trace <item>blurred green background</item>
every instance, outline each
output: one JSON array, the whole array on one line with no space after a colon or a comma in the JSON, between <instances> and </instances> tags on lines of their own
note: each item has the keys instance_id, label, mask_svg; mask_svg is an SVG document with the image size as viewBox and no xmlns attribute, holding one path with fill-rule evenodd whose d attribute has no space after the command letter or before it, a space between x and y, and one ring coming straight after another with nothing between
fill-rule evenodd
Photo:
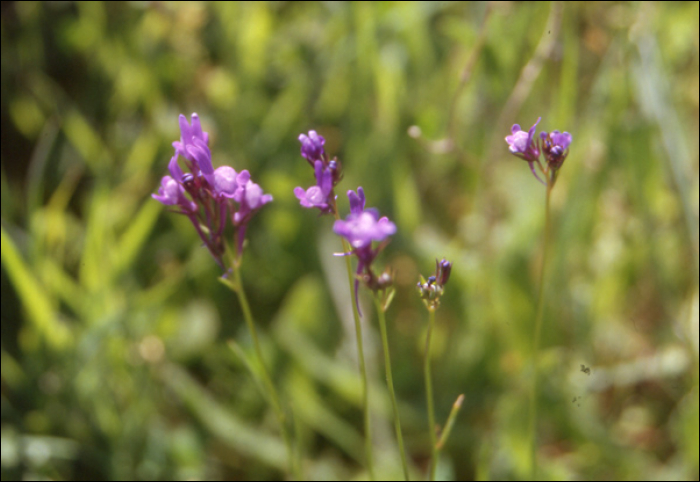
<instances>
[{"instance_id":1,"label":"blurred green background","mask_svg":"<svg viewBox=\"0 0 700 482\"><path fill-rule=\"evenodd\" d=\"M221 273L187 221L151 199L179 137L177 114L197 112L210 135L215 164L246 168L275 200L252 221L242 272L277 386L295 412L307 479L363 479L361 399L345 267L331 219L301 208L291 190L313 184L313 172L299 154L298 134L313 128L327 138L326 151L342 159L346 175L338 190L341 211L348 212L345 191L363 185L369 203L396 222L399 230L377 262L395 269L397 294L388 316L396 389L415 479L424 477L429 454L421 358L428 316L414 289L419 274L430 275L438 256L454 261L453 274L436 321L434 379L437 420L443 423L460 392L466 399L437 471L442 479L519 479L528 474L527 397L545 191L503 142L513 122L528 128L541 115L540 129L571 131L574 141L553 193L554 239L548 282L541 367L539 460L544 477L571 479L698 479L698 3L338 3L2 2L2 119L2 479L277 479L286 477L284 452L275 418L228 341L252 349L237 300L217 279ZM374 314L363 298L377 466L382 477L401 476Z\"/></svg>"}]
</instances>

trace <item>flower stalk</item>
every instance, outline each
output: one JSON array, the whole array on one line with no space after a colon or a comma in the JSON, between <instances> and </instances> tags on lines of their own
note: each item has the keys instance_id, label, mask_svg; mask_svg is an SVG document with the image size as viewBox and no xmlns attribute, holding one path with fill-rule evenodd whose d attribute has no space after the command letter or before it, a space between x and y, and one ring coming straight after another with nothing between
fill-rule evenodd
<instances>
[{"instance_id":1,"label":"flower stalk","mask_svg":"<svg viewBox=\"0 0 700 482\"><path fill-rule=\"evenodd\" d=\"M399 448L405 480L410 480L407 460L404 445L399 413L394 388L388 339L385 316L385 312L387 308L387 304L379 292L375 292L374 298L378 316L382 341L387 385L391 398L394 415L394 420L395 430Z\"/></svg>"},{"instance_id":2,"label":"flower stalk","mask_svg":"<svg viewBox=\"0 0 700 482\"><path fill-rule=\"evenodd\" d=\"M243 287L242 282L239 263L233 263L233 281L225 278L219 278L223 283L236 294L240 304L248 330L252 340L257 360L258 369L268 402L276 414L286 449L289 469L295 480L301 480L301 476L300 469L292 442L291 436L287 424L287 417L280 401L280 398L265 363L261 346L248 300Z\"/></svg>"},{"instance_id":3,"label":"flower stalk","mask_svg":"<svg viewBox=\"0 0 700 482\"><path fill-rule=\"evenodd\" d=\"M553 184L549 184L547 188L545 206L545 221L542 254L542 262L540 274L533 343L532 366L532 381L530 395L529 423L530 455L530 478L534 481L537 477L537 431L538 401L538 375L539 349L543 320L545 284L545 276L547 265L551 225L550 204L551 193Z\"/></svg>"},{"instance_id":4,"label":"flower stalk","mask_svg":"<svg viewBox=\"0 0 700 482\"><path fill-rule=\"evenodd\" d=\"M539 136L535 137L536 127L542 118L538 118L534 125L526 132L522 130L518 124L512 125L511 134L505 138L511 153L528 162L531 171L538 181L546 187L545 216L545 221L542 252L542 263L540 273L532 349L532 380L529 397L528 429L530 442L530 479L536 479L538 474L537 455L538 380L539 347L543 322L543 316L545 300L545 280L550 239L551 223L550 205L551 193L556 181L560 169L568 154L572 138L571 134L556 130L549 132L541 132ZM542 177L537 174L536 168L541 173Z\"/></svg>"},{"instance_id":5,"label":"flower stalk","mask_svg":"<svg viewBox=\"0 0 700 482\"><path fill-rule=\"evenodd\" d=\"M434 482L437 462L437 445L436 432L437 428L435 422L432 384L431 369L431 344L432 334L435 323L435 307L428 307L429 317L429 323L426 337L424 361L424 374L426 393L427 408L428 414L428 424L430 440L430 451L429 480Z\"/></svg>"},{"instance_id":6,"label":"flower stalk","mask_svg":"<svg viewBox=\"0 0 700 482\"><path fill-rule=\"evenodd\" d=\"M357 287L355 284L355 276L353 271L350 257L346 256L344 257L347 270L351 302L355 327L357 344L358 360L362 384L363 422L365 437L365 464L371 480L375 480L373 464L373 452L371 422L368 394L368 381L364 353L362 327L357 304L352 301L357 299ZM334 198L332 204L334 217L340 221L340 216ZM350 249L346 240L341 238L343 248L343 252L348 252Z\"/></svg>"},{"instance_id":7,"label":"flower stalk","mask_svg":"<svg viewBox=\"0 0 700 482\"><path fill-rule=\"evenodd\" d=\"M432 335L435 324L435 312L439 306L441 298L444 293L444 287L450 278L452 263L443 258L440 262L436 259L436 272L426 280L421 276L418 286L419 293L429 313L429 319L424 354L424 376L428 417L428 424L430 440L430 460L428 480L434 481L437 463L437 454L442 442L437 441L437 427L435 422L431 367L431 347ZM448 435L457 412L454 408L448 420L449 427Z\"/></svg>"}]
</instances>

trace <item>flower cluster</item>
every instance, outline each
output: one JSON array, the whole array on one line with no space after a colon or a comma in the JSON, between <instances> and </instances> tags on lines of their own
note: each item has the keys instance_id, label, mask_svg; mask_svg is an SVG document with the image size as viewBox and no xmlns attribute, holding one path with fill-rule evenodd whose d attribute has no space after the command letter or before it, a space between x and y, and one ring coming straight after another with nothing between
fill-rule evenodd
<instances>
[{"instance_id":1,"label":"flower cluster","mask_svg":"<svg viewBox=\"0 0 700 482\"><path fill-rule=\"evenodd\" d=\"M560 133L557 129L549 133L541 132L539 136L535 136L536 126L541 121L541 116L527 132L523 131L517 123L512 126L511 135L504 137L508 144L510 152L523 160L527 161L534 176L541 182L551 188L554 184L559 170L568 154L568 149L573 137L567 132ZM540 178L535 169L535 164L545 179ZM540 155L544 154L544 166L540 160Z\"/></svg>"},{"instance_id":2,"label":"flower cluster","mask_svg":"<svg viewBox=\"0 0 700 482\"><path fill-rule=\"evenodd\" d=\"M176 212L185 215L189 218L203 242L221 268L226 270L224 259L226 248L224 233L228 220L231 220L235 234L237 261L242 251L246 227L254 213L264 205L272 201L272 196L264 193L260 187L250 179L250 174L246 169L238 172L228 165L213 169L208 133L203 131L197 113L192 113L190 125L184 115L180 115L179 120L181 139L172 143L175 152L168 165L170 174L163 177L157 194L151 196L165 205L174 207ZM182 158L188 172L183 172L178 161Z\"/></svg>"},{"instance_id":3,"label":"flower cluster","mask_svg":"<svg viewBox=\"0 0 700 482\"><path fill-rule=\"evenodd\" d=\"M443 293L445 285L448 281L451 273L452 263L443 258L440 262L436 258L436 270L434 275L428 277L427 282L421 275L421 279L417 286L421 297L429 309L434 309L439 306L440 298Z\"/></svg>"},{"instance_id":4,"label":"flower cluster","mask_svg":"<svg viewBox=\"0 0 700 482\"><path fill-rule=\"evenodd\" d=\"M333 190L335 186L342 178L340 164L336 157L330 160L324 149L325 139L312 129L307 135L301 133L298 138L301 144L301 154L314 169L316 184L305 190L301 187L294 188L294 194L299 199L301 206L307 208L318 208L323 215L333 213L336 197Z\"/></svg>"},{"instance_id":5,"label":"flower cluster","mask_svg":"<svg viewBox=\"0 0 700 482\"><path fill-rule=\"evenodd\" d=\"M360 278L372 291L385 290L393 283L393 277L389 272L385 272L378 276L374 272L371 266L373 261L389 241L388 237L396 233L396 225L386 217L379 217L378 211L373 208L365 209L365 195L362 187L358 187L357 192L351 190L347 193L350 204L350 213L345 220L336 220L333 229L335 233L345 238L350 243L351 251L339 255L355 255L358 260L355 285L355 293L357 298L357 290ZM373 241L380 243L375 247L371 246Z\"/></svg>"}]
</instances>

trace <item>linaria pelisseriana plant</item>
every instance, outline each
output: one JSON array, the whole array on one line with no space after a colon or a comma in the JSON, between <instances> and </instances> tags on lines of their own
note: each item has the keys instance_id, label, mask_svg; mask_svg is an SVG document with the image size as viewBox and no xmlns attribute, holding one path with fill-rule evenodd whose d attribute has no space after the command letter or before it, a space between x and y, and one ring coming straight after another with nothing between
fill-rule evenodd
<instances>
[{"instance_id":1,"label":"linaria pelisseriana plant","mask_svg":"<svg viewBox=\"0 0 700 482\"><path fill-rule=\"evenodd\" d=\"M345 238L352 249L340 255L357 257L357 266L354 285L356 306L359 312L359 303L357 297L360 281L372 291L378 316L384 356L385 370L387 385L392 402L395 430L405 479L409 481L409 469L403 441L403 437L393 381L385 314L390 304L394 294L393 286L393 276L389 270L377 275L372 265L377 256L389 242L389 237L396 232L396 225L386 217L379 217L378 211L373 208L365 209L365 195L362 187L358 187L357 192L347 191L350 205L350 212L344 220L336 220L333 228L335 233ZM379 243L373 247L373 242Z\"/></svg>"},{"instance_id":2,"label":"linaria pelisseriana plant","mask_svg":"<svg viewBox=\"0 0 700 482\"><path fill-rule=\"evenodd\" d=\"M441 298L444 292L444 287L448 281L452 270L452 263L443 258L440 262L436 260L436 273L426 279L421 276L418 286L419 293L429 313L429 322L426 337L424 360L424 377L428 415L428 423L431 451L428 480L434 481L436 472L438 451L446 442L463 399L463 395L459 396L453 407L447 422L438 439L435 421L431 369L431 342L435 321L435 312L439 307Z\"/></svg>"},{"instance_id":3,"label":"linaria pelisseriana plant","mask_svg":"<svg viewBox=\"0 0 700 482\"><path fill-rule=\"evenodd\" d=\"M541 116L528 132L523 131L518 124L513 125L510 135L505 137L511 153L528 162L530 168L534 176L546 187L545 220L543 243L542 262L540 274L535 324L532 349L532 381L530 395L529 426L530 444L530 459L531 479L537 478L537 431L538 355L542 325L544 301L544 285L551 225L550 214L550 204L551 192L557 179L559 171L568 154L572 138L571 134L555 130L549 133L543 132L536 136L536 128L541 119Z\"/></svg>"},{"instance_id":4,"label":"linaria pelisseriana plant","mask_svg":"<svg viewBox=\"0 0 700 482\"><path fill-rule=\"evenodd\" d=\"M281 432L287 449L289 471L299 478L298 467L294 460L292 443L284 409L265 364L254 321L241 280L240 267L247 226L255 213L266 204L274 200L270 194L264 194L260 186L253 182L247 169L239 172L229 166L213 167L208 133L203 131L198 115L193 113L189 124L184 114L179 116L181 139L172 143L175 151L168 165L169 174L163 177L157 194L151 196L166 206L171 206L175 212L187 216L204 244L223 271L221 281L237 295L253 342L259 369L266 395L279 420ZM186 173L181 167L180 157L187 169ZM226 241L229 236L233 239L233 244ZM247 361L246 366L253 367Z\"/></svg>"},{"instance_id":5,"label":"linaria pelisseriana plant","mask_svg":"<svg viewBox=\"0 0 700 482\"><path fill-rule=\"evenodd\" d=\"M360 280L373 291L378 314L383 343L388 386L394 409L394 420L405 476L408 480L408 469L393 385L385 319L385 312L393 295L391 274L387 272L377 275L372 268L373 261L388 241L388 237L395 233L397 227L385 217L380 218L375 209L365 209L365 196L362 187L357 188L357 192L348 191L350 213L345 220L340 219L334 188L342 178L341 164L336 158L330 159L324 148L325 139L313 130L306 135L301 133L298 138L301 144L301 154L314 169L316 184L306 189L298 187L293 191L302 207L319 209L321 214L333 214L336 220L333 228L336 234L341 236L346 265L356 331L359 364L363 386L363 399L366 465L370 478L374 479L370 418L368 399L368 382L363 349L358 292ZM357 259L357 269L353 271L349 255L354 255ZM373 247L372 242L381 243Z\"/></svg>"}]
</instances>

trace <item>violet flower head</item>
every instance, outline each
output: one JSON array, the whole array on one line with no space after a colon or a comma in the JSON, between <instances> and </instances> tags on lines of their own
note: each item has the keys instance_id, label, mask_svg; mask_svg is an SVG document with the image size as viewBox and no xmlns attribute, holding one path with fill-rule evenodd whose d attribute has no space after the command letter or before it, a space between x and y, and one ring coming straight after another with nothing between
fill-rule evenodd
<instances>
[{"instance_id":1,"label":"violet flower head","mask_svg":"<svg viewBox=\"0 0 700 482\"><path fill-rule=\"evenodd\" d=\"M263 206L273 200L272 194L264 194L262 188L251 180L248 171L244 170L239 174L237 179L240 186L236 192L234 198L240 205L240 209L233 216L233 221L236 226L246 225L249 221L253 214ZM245 183L240 182L245 180Z\"/></svg>"},{"instance_id":2,"label":"violet flower head","mask_svg":"<svg viewBox=\"0 0 700 482\"><path fill-rule=\"evenodd\" d=\"M378 277L374 274L371 265L388 240L387 238L396 233L396 225L386 217L380 218L376 209L364 209L365 203L364 190L360 186L356 192L348 191L348 197L350 201L351 213L343 220L336 220L333 227L335 233L346 238L352 248L350 252L339 254L344 255L354 254L358 260L355 284L355 292L358 311L361 315L357 295L360 275L371 290L386 289L391 283L391 275L387 281L382 276ZM382 242L378 247L372 248L372 241Z\"/></svg>"},{"instance_id":3,"label":"violet flower head","mask_svg":"<svg viewBox=\"0 0 700 482\"><path fill-rule=\"evenodd\" d=\"M541 116L530 129L528 132L522 131L518 124L513 124L511 131L511 135L505 137L506 142L508 143L510 152L519 157L529 162L533 162L537 160L540 154L534 134L535 134L537 124L541 121Z\"/></svg>"},{"instance_id":4,"label":"violet flower head","mask_svg":"<svg viewBox=\"0 0 700 482\"><path fill-rule=\"evenodd\" d=\"M179 123L181 134L180 141L173 142L173 146L178 154L187 157L186 147L194 143L194 139L199 139L207 146L209 142L209 134L203 131L201 125L198 115L194 112L191 116L192 122L188 123L187 118L181 113L179 117Z\"/></svg>"},{"instance_id":5,"label":"violet flower head","mask_svg":"<svg viewBox=\"0 0 700 482\"><path fill-rule=\"evenodd\" d=\"M214 171L214 188L216 195L230 199L234 197L236 193L241 187L238 182L238 176L239 176L233 168L229 166L221 166Z\"/></svg>"},{"instance_id":6,"label":"violet flower head","mask_svg":"<svg viewBox=\"0 0 700 482\"><path fill-rule=\"evenodd\" d=\"M333 228L335 233L346 238L350 244L352 248L359 250L365 249L371 245L372 241L382 241L396 232L396 225L386 217L379 218L374 210L367 210L359 214L351 214L344 220L337 220Z\"/></svg>"},{"instance_id":7,"label":"violet flower head","mask_svg":"<svg viewBox=\"0 0 700 482\"><path fill-rule=\"evenodd\" d=\"M322 161L318 160L314 162L315 176L317 181L316 185L310 187L306 190L300 187L294 189L295 196L299 199L301 206L308 208L319 208L322 213L332 213L332 203L335 199L333 192L333 172L330 167L325 167Z\"/></svg>"},{"instance_id":8,"label":"violet flower head","mask_svg":"<svg viewBox=\"0 0 700 482\"><path fill-rule=\"evenodd\" d=\"M170 176L163 177L157 193L151 197L166 205L179 207L178 213L186 215L193 225L204 245L208 249L219 266L226 271L224 254L227 248L225 238L229 220L231 220L237 249L235 263L241 255L247 224L255 212L272 200L272 195L264 194L259 186L251 181L249 172L245 170L238 172L230 166L222 166L214 170L212 163L211 151L208 146L209 134L203 131L197 114L192 114L190 124L184 115L180 115L179 120L181 135L180 140L173 142L175 152L168 165ZM185 173L178 161L180 156L184 157L187 170Z\"/></svg>"},{"instance_id":9,"label":"violet flower head","mask_svg":"<svg viewBox=\"0 0 700 482\"><path fill-rule=\"evenodd\" d=\"M186 197L184 188L181 184L170 176L164 176L161 180L161 185L158 190L158 194L152 194L152 197L163 204L172 206L176 205L181 208L182 213L189 214L195 213L197 210L197 205Z\"/></svg>"},{"instance_id":10,"label":"violet flower head","mask_svg":"<svg viewBox=\"0 0 700 482\"><path fill-rule=\"evenodd\" d=\"M548 164L552 169L556 170L560 168L568 154L568 148L572 141L572 136L567 132L560 133L557 129L548 134L543 131L540 135L542 142L542 149Z\"/></svg>"},{"instance_id":11,"label":"violet flower head","mask_svg":"<svg viewBox=\"0 0 700 482\"><path fill-rule=\"evenodd\" d=\"M444 292L444 287L449 279L452 267L452 263L443 258L441 262L436 260L436 269L435 274L431 276L426 280L421 276L417 286L419 291L420 296L429 310L436 310L440 303L440 299Z\"/></svg>"},{"instance_id":12,"label":"violet flower head","mask_svg":"<svg viewBox=\"0 0 700 482\"><path fill-rule=\"evenodd\" d=\"M313 166L316 160L324 160L325 155L325 151L323 147L325 143L325 139L314 130L309 130L308 135L302 134L298 135L298 139L301 143L301 155Z\"/></svg>"}]
</instances>

